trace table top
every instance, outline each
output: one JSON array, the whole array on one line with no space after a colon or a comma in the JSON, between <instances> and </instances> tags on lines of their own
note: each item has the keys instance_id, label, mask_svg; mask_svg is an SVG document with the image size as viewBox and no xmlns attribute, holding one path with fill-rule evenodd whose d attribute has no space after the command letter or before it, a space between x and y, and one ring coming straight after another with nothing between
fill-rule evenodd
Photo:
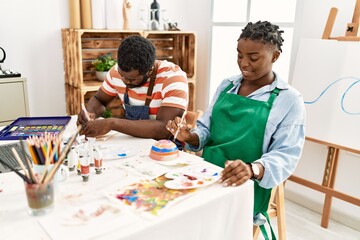
<instances>
[{"instance_id":1,"label":"table top","mask_svg":"<svg viewBox=\"0 0 360 240\"><path fill-rule=\"evenodd\" d=\"M13 172L0 174L0 225L1 239L138 239L147 239L150 235L152 239L208 239L252 239L253 181L248 181L240 187L224 187L217 182L205 187L198 188L185 195L167 203L164 208L158 209L156 213L130 207L113 196L135 184L152 181L155 177L171 171L179 171L186 169L207 168L221 171L221 169L192 154L181 152L180 157L188 166L178 163L164 165L149 158L149 152L154 140L136 138L115 132L110 132L103 138L94 142L100 146L119 146L119 149L131 149L127 157L103 160L104 171L99 175L92 169L88 182L84 182L81 176L76 171L71 171L68 179L57 184L55 196L55 207L51 212L43 216L34 217L27 214L27 202L22 180ZM76 128L74 118L68 124L65 135L71 136Z\"/></svg>"}]
</instances>

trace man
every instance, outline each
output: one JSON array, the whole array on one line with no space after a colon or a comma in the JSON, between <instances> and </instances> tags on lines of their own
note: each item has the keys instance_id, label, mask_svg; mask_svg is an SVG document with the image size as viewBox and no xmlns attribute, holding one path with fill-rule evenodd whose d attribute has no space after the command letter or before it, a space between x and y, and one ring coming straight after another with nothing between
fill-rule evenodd
<instances>
[{"instance_id":1,"label":"man","mask_svg":"<svg viewBox=\"0 0 360 240\"><path fill-rule=\"evenodd\" d=\"M166 129L166 123L177 116L181 116L186 109L188 104L188 85L186 73L181 70L179 66L165 60L156 60L156 50L153 44L146 38L139 36L131 36L124 39L121 43L118 50L118 64L112 67L108 73L104 82L97 92L88 102L86 108L87 112L83 109L78 115L78 123L84 126L80 133L88 137L94 137L105 134L111 130L113 130L137 137L160 139L167 139L171 134ZM124 118L114 118L98 119L105 111L107 105L119 95L125 110L125 114Z\"/></svg>"}]
</instances>

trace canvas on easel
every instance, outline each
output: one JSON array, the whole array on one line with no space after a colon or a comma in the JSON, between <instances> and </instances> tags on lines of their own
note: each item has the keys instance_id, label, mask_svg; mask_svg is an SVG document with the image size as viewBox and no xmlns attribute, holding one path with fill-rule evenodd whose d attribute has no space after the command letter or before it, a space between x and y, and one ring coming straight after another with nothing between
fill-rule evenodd
<instances>
[{"instance_id":1,"label":"canvas on easel","mask_svg":"<svg viewBox=\"0 0 360 240\"><path fill-rule=\"evenodd\" d=\"M305 104L307 117L306 122L306 136L327 142L355 149L360 149L360 113L360 70L356 53L360 52L360 41L345 41L314 39L301 39L294 69L292 84L303 96Z\"/></svg>"}]
</instances>

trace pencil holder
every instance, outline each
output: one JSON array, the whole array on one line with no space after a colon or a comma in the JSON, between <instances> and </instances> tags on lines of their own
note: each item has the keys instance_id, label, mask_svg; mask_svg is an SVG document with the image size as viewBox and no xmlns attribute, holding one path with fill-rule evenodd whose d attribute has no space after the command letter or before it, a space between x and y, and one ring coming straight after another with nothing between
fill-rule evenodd
<instances>
[{"instance_id":1,"label":"pencil holder","mask_svg":"<svg viewBox=\"0 0 360 240\"><path fill-rule=\"evenodd\" d=\"M25 189L28 205L28 211L30 215L37 216L43 215L52 210L54 206L54 186L53 181L48 182L50 183L44 184L32 184L25 182Z\"/></svg>"}]
</instances>

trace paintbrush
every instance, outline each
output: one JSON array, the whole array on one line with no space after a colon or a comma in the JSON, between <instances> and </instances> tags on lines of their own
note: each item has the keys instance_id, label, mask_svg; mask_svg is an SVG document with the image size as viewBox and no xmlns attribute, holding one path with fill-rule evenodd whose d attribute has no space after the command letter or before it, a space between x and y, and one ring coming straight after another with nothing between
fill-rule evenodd
<instances>
[{"instance_id":1,"label":"paintbrush","mask_svg":"<svg viewBox=\"0 0 360 240\"><path fill-rule=\"evenodd\" d=\"M84 103L81 103L81 107L84 112L88 122L89 120L90 122L90 117L88 112L86 108L85 107Z\"/></svg>"},{"instance_id":2,"label":"paintbrush","mask_svg":"<svg viewBox=\"0 0 360 240\"><path fill-rule=\"evenodd\" d=\"M13 153L13 154L15 157L21 168L24 172L27 178L30 179L30 178L24 165L19 155L18 154L18 153L14 147L11 148L13 149L11 149Z\"/></svg>"},{"instance_id":3,"label":"paintbrush","mask_svg":"<svg viewBox=\"0 0 360 240\"><path fill-rule=\"evenodd\" d=\"M182 123L184 120L187 113L187 111L184 111L183 115L182 116L179 124L178 125L177 132L176 130L174 137L174 141L176 139L179 132L180 132L180 128L182 127Z\"/></svg>"},{"instance_id":4,"label":"paintbrush","mask_svg":"<svg viewBox=\"0 0 360 240\"><path fill-rule=\"evenodd\" d=\"M0 158L0 162L6 166L13 171L25 181L30 184L34 183L33 182L32 180L27 177L18 170L14 168L10 165L4 161Z\"/></svg>"}]
</instances>

